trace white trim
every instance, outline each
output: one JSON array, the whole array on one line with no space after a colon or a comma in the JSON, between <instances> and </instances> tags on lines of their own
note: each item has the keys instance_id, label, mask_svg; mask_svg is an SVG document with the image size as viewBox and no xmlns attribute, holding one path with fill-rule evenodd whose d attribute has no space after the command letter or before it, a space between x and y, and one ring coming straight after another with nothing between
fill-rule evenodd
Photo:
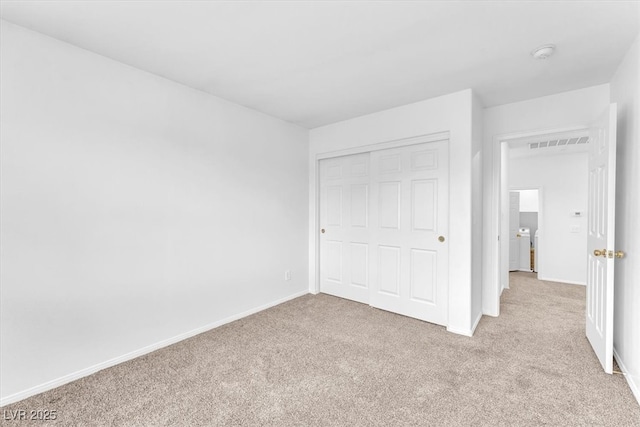
<instances>
[{"instance_id":1,"label":"white trim","mask_svg":"<svg viewBox=\"0 0 640 427\"><path fill-rule=\"evenodd\" d=\"M613 349L613 354L615 359L623 374L626 379L629 386L634 396L640 405L640 385L635 382L634 376L629 375L629 371L626 367L615 347Z\"/></svg>"},{"instance_id":2,"label":"white trim","mask_svg":"<svg viewBox=\"0 0 640 427\"><path fill-rule=\"evenodd\" d=\"M539 273L538 274L538 280L545 281L561 283L566 284L577 285L586 286L586 282L580 282L570 281L562 279L550 278L545 277L541 277Z\"/></svg>"},{"instance_id":3,"label":"white trim","mask_svg":"<svg viewBox=\"0 0 640 427\"><path fill-rule=\"evenodd\" d=\"M471 329L461 329L449 327L445 329L449 332L468 337L472 337L473 335L473 330Z\"/></svg>"},{"instance_id":4,"label":"white trim","mask_svg":"<svg viewBox=\"0 0 640 427\"><path fill-rule=\"evenodd\" d=\"M299 297L308 294L308 290L304 290L280 299L228 317L184 333L173 337L144 347L86 368L61 377L13 394L0 399L0 407L16 402L63 385L105 369L160 349L234 321L248 316Z\"/></svg>"},{"instance_id":5,"label":"white trim","mask_svg":"<svg viewBox=\"0 0 640 427\"><path fill-rule=\"evenodd\" d=\"M364 153L370 152L419 144L431 142L450 141L450 133L446 131L432 134L420 135L412 137L389 141L375 143L351 148L319 153L316 156L316 161L324 159Z\"/></svg>"},{"instance_id":6,"label":"white trim","mask_svg":"<svg viewBox=\"0 0 640 427\"><path fill-rule=\"evenodd\" d=\"M475 320L471 329L471 335L473 335L484 313L480 312Z\"/></svg>"}]
</instances>

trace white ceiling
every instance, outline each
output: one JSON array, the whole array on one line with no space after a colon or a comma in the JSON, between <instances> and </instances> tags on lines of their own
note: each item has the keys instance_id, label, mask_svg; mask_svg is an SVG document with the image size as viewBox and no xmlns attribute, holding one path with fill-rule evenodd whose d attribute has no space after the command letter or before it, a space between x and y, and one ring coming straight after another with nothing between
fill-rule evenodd
<instances>
[{"instance_id":1,"label":"white ceiling","mask_svg":"<svg viewBox=\"0 0 640 427\"><path fill-rule=\"evenodd\" d=\"M608 82L639 30L639 1L539 2L502 1L424 2L315 1L311 2L115 1L2 1L0 12L3 19L147 71L308 128L315 127L472 87L488 107ZM537 62L529 54L532 49L547 42L557 44L557 53L549 59Z\"/></svg>"}]
</instances>

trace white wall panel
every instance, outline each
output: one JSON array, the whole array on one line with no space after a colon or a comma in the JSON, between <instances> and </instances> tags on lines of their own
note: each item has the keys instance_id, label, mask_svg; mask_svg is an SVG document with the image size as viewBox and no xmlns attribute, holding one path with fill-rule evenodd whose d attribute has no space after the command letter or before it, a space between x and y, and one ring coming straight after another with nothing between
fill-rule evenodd
<instances>
[{"instance_id":1,"label":"white wall panel","mask_svg":"<svg viewBox=\"0 0 640 427\"><path fill-rule=\"evenodd\" d=\"M60 379L149 347L308 290L307 256L308 192L308 132L301 128L2 21L1 30L1 183L1 348L0 361L2 398ZM291 281L284 281L284 270L291 270Z\"/></svg>"},{"instance_id":2,"label":"white wall panel","mask_svg":"<svg viewBox=\"0 0 640 427\"><path fill-rule=\"evenodd\" d=\"M640 36L638 36L620 65L611 83L611 101L618 104L617 154L616 249L625 251L628 257L615 264L614 319L614 353L619 364L622 368L638 402L640 403L640 316L638 308L640 304L640 240L640 202L638 196L640 185L640 176L638 172L640 160L640 84L638 76L640 75Z\"/></svg>"}]
</instances>

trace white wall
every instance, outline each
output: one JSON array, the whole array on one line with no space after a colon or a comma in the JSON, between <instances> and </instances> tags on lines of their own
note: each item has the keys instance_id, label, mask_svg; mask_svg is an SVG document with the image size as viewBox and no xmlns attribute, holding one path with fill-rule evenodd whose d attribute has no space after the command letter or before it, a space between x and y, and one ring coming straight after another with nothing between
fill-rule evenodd
<instances>
[{"instance_id":1,"label":"white wall","mask_svg":"<svg viewBox=\"0 0 640 427\"><path fill-rule=\"evenodd\" d=\"M472 308L471 319L473 323L472 327L474 330L482 315L482 245L483 233L482 229L483 221L483 200L482 195L483 173L482 169L483 161L482 143L483 135L483 117L484 109L478 97L474 95L472 107L472 223L472 272L471 276L472 284Z\"/></svg>"},{"instance_id":2,"label":"white wall","mask_svg":"<svg viewBox=\"0 0 640 427\"><path fill-rule=\"evenodd\" d=\"M483 270L483 313L495 316L499 314L500 273L497 268L500 252L499 242L500 188L501 177L500 164L501 147L500 142L508 137L523 136L529 133L541 131L555 131L569 128L586 127L602 113L609 103L609 84L604 84L587 88L485 109L484 114L484 172L483 179L484 209Z\"/></svg>"},{"instance_id":3,"label":"white wall","mask_svg":"<svg viewBox=\"0 0 640 427\"><path fill-rule=\"evenodd\" d=\"M587 259L586 255L587 245L587 217L571 217L569 211L578 210L586 213L588 193L588 152L569 154L537 155L522 157L510 157L509 162L509 183L512 188L540 188L541 204L539 231L539 248L535 251L538 257L538 279L586 285ZM575 227L580 228L576 232Z\"/></svg>"},{"instance_id":4,"label":"white wall","mask_svg":"<svg viewBox=\"0 0 640 427\"><path fill-rule=\"evenodd\" d=\"M310 133L309 167L310 171L309 202L311 219L309 229L310 255L309 287L311 292L317 292L316 248L318 228L316 221L317 155L363 146L441 132L450 132L450 198L449 253L454 257L456 267L449 270L449 331L468 335L472 334L471 304L472 244L471 240L472 210L471 190L472 178L472 93L470 89L460 92L313 129Z\"/></svg>"},{"instance_id":5,"label":"white wall","mask_svg":"<svg viewBox=\"0 0 640 427\"><path fill-rule=\"evenodd\" d=\"M1 395L4 403L68 380L137 351L307 291L308 134L306 130L2 21L1 102L2 261L1 284ZM285 268L292 271L292 281L283 281Z\"/></svg>"},{"instance_id":6,"label":"white wall","mask_svg":"<svg viewBox=\"0 0 640 427\"><path fill-rule=\"evenodd\" d=\"M635 41L616 73L611 83L611 101L618 103L616 203L616 250L626 251L626 258L615 262L614 317L614 349L616 356L637 399L640 403L640 220L640 172L640 50L640 35Z\"/></svg>"},{"instance_id":7,"label":"white wall","mask_svg":"<svg viewBox=\"0 0 640 427\"><path fill-rule=\"evenodd\" d=\"M538 212L539 206L538 191L536 190L519 190L520 196L520 212Z\"/></svg>"}]
</instances>

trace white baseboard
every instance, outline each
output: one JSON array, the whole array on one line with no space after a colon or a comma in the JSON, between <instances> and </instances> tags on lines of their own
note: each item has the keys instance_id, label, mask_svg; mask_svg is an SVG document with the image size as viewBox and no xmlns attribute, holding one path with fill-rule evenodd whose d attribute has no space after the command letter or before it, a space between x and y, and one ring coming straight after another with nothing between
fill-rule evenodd
<instances>
[{"instance_id":1,"label":"white baseboard","mask_svg":"<svg viewBox=\"0 0 640 427\"><path fill-rule=\"evenodd\" d=\"M637 383L633 376L629 375L629 371L626 367L623 361L614 347L613 351L614 357L618 365L623 373L632 392L634 396L640 405L640 383Z\"/></svg>"},{"instance_id":2,"label":"white baseboard","mask_svg":"<svg viewBox=\"0 0 640 427\"><path fill-rule=\"evenodd\" d=\"M447 331L453 333L469 337L472 337L475 330L482 316L482 313L480 313L474 322L473 326L472 327L468 329L464 328L459 328L447 326Z\"/></svg>"},{"instance_id":3,"label":"white baseboard","mask_svg":"<svg viewBox=\"0 0 640 427\"><path fill-rule=\"evenodd\" d=\"M63 385L105 369L173 344L223 325L248 316L307 294L309 290L305 290L274 301L228 317L173 337L144 347L115 358L108 360L72 373L0 399L0 407L16 402Z\"/></svg>"},{"instance_id":4,"label":"white baseboard","mask_svg":"<svg viewBox=\"0 0 640 427\"><path fill-rule=\"evenodd\" d=\"M482 312L480 312L474 322L472 327L469 329L462 329L450 327L447 327L447 331L450 332L460 335L466 336L468 337L472 337L479 323L479 322L483 315Z\"/></svg>"},{"instance_id":5,"label":"white baseboard","mask_svg":"<svg viewBox=\"0 0 640 427\"><path fill-rule=\"evenodd\" d=\"M541 277L538 273L538 280L544 281L548 281L562 283L569 284L586 286L586 283L584 282L568 281L563 279L559 279L546 277Z\"/></svg>"},{"instance_id":6,"label":"white baseboard","mask_svg":"<svg viewBox=\"0 0 640 427\"><path fill-rule=\"evenodd\" d=\"M449 327L447 327L447 331L453 333L464 336L471 337L472 337L473 333L471 329L461 329Z\"/></svg>"}]
</instances>

